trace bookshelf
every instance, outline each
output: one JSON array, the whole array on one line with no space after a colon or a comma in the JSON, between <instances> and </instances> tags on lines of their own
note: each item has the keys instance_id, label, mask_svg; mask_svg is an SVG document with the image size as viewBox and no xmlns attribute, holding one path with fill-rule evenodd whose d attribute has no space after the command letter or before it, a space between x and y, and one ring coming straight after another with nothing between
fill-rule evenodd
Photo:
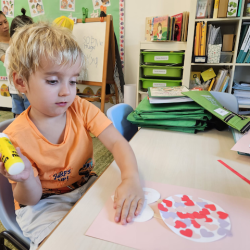
<instances>
[{"instance_id":1,"label":"bookshelf","mask_svg":"<svg viewBox=\"0 0 250 250\"><path fill-rule=\"evenodd\" d=\"M197 5L198 0L191 0L191 6L190 11L188 32L187 47L184 64L187 69L183 72L183 85L189 87L190 75L191 71L202 71L212 67L217 75L219 69L223 67L227 67L231 69L231 76L227 92L232 94L232 88L234 80L239 81L245 81L250 82L250 63L236 63L237 54L238 50L241 28L244 21L250 21L250 17L245 17L245 6L248 0L242 0L241 13L240 17L216 18L218 19L208 18L200 19L196 19L196 8L193 7ZM219 63L215 64L201 63L192 63L193 47L195 36L195 29L196 23L201 21L205 21L209 24L217 25L221 27L222 34L235 34L235 42L234 46L232 62L230 63ZM240 108L249 108L250 110L250 105L239 105Z\"/></svg>"}]
</instances>

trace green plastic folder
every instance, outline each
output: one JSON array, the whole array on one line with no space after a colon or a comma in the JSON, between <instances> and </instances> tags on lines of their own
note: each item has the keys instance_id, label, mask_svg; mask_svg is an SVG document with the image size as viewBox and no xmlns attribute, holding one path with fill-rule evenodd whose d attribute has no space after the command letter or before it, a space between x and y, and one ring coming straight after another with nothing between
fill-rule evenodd
<instances>
[{"instance_id":1,"label":"green plastic folder","mask_svg":"<svg viewBox=\"0 0 250 250\"><path fill-rule=\"evenodd\" d=\"M158 104L150 104L146 96L139 104L135 111L137 114L155 112L161 112L180 111L192 111L192 112L196 110L204 110L204 108L194 102L178 103Z\"/></svg>"},{"instance_id":2,"label":"green plastic folder","mask_svg":"<svg viewBox=\"0 0 250 250\"><path fill-rule=\"evenodd\" d=\"M226 109L213 97L209 91L190 91L188 92L183 92L183 94L189 97L199 104L211 113L217 117L230 126L234 128L242 133L244 133L250 129L250 119L246 117L237 115L230 111Z\"/></svg>"}]
</instances>

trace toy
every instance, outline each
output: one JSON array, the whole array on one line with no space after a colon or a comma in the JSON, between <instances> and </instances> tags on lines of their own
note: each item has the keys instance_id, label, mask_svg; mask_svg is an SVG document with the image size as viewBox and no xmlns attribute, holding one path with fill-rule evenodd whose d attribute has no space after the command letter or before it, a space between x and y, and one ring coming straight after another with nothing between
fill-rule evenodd
<instances>
[{"instance_id":1,"label":"toy","mask_svg":"<svg viewBox=\"0 0 250 250\"><path fill-rule=\"evenodd\" d=\"M82 11L83 14L82 23L85 23L85 19L88 18L88 8L84 8L83 6Z\"/></svg>"},{"instance_id":2,"label":"toy","mask_svg":"<svg viewBox=\"0 0 250 250\"><path fill-rule=\"evenodd\" d=\"M100 21L103 22L104 21L104 17L108 16L106 14L107 7L102 5L100 7L101 12L100 13Z\"/></svg>"}]
</instances>

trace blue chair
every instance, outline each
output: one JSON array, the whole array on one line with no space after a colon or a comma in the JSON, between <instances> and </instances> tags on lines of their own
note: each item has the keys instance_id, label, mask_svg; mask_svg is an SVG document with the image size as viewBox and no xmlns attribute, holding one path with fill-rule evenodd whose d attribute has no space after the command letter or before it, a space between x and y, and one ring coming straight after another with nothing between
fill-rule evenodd
<instances>
[{"instance_id":1,"label":"blue chair","mask_svg":"<svg viewBox=\"0 0 250 250\"><path fill-rule=\"evenodd\" d=\"M107 110L107 117L112 121L114 126L124 137L128 142L134 135L138 130L138 126L131 123L127 120L127 116L133 111L133 109L130 105L122 103L119 104L117 104Z\"/></svg>"},{"instance_id":2,"label":"blue chair","mask_svg":"<svg viewBox=\"0 0 250 250\"><path fill-rule=\"evenodd\" d=\"M24 236L19 226L16 221L16 217L14 207L13 193L12 190L11 185L8 181L4 176L0 174L0 219L2 223L6 230L6 231L0 233L0 250L6 250L10 249L8 248L4 245L4 239L6 239L11 243L18 249L23 250L29 250L30 240ZM1 122L0 123L0 132L1 132L15 119L11 119Z\"/></svg>"},{"instance_id":3,"label":"blue chair","mask_svg":"<svg viewBox=\"0 0 250 250\"><path fill-rule=\"evenodd\" d=\"M239 113L239 106L237 98L233 95L228 93L212 91L209 92L213 95L213 96L222 106L231 111L237 114Z\"/></svg>"}]
</instances>

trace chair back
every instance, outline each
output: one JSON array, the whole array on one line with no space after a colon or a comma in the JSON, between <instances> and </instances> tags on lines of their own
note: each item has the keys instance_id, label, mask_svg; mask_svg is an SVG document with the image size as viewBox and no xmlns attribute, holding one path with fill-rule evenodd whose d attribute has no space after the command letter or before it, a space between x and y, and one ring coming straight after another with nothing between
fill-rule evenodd
<instances>
[{"instance_id":1,"label":"chair back","mask_svg":"<svg viewBox=\"0 0 250 250\"><path fill-rule=\"evenodd\" d=\"M237 114L239 113L239 106L237 98L233 95L228 93L212 91L209 92L213 95L213 96L222 106L231 111Z\"/></svg>"},{"instance_id":2,"label":"chair back","mask_svg":"<svg viewBox=\"0 0 250 250\"><path fill-rule=\"evenodd\" d=\"M16 218L14 206L14 201L12 189L11 185L7 179L2 175L0 173L0 219L5 229L11 232L17 237L23 241L24 241L28 246L30 242L28 238L24 237L22 232L19 226L16 221ZM3 132L14 119L9 119L0 123L0 132Z\"/></svg>"},{"instance_id":3,"label":"chair back","mask_svg":"<svg viewBox=\"0 0 250 250\"><path fill-rule=\"evenodd\" d=\"M127 141L129 141L134 135L138 130L138 126L131 123L127 120L127 116L133 111L133 109L130 105L122 103L119 104L117 104L107 110L107 116L113 123L113 124L118 131L124 136Z\"/></svg>"}]
</instances>

